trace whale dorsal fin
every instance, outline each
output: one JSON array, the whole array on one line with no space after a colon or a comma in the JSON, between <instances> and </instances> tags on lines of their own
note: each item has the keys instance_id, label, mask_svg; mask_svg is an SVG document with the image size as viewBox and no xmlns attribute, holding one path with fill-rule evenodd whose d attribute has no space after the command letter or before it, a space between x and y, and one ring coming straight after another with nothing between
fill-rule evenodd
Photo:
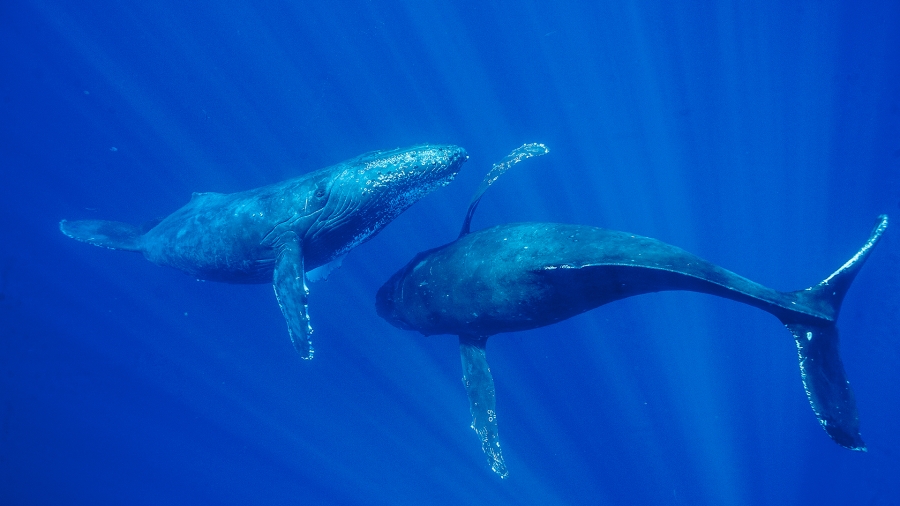
<instances>
[{"instance_id":1,"label":"whale dorsal fin","mask_svg":"<svg viewBox=\"0 0 900 506\"><path fill-rule=\"evenodd\" d=\"M538 143L529 143L515 149L511 152L502 160L494 165L488 173L474 194L471 201L460 232L459 238L469 233L471 221L475 211L481 199L488 188L492 184L504 173L520 161L533 157L546 154L550 151L544 144Z\"/></svg>"}]
</instances>

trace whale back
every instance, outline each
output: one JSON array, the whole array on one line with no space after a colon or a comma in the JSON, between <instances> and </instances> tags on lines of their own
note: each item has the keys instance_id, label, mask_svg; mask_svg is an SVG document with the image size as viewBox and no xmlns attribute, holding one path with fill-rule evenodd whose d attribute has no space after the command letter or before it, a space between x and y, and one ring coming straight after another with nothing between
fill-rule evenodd
<instances>
[{"instance_id":1,"label":"whale back","mask_svg":"<svg viewBox=\"0 0 900 506\"><path fill-rule=\"evenodd\" d=\"M613 301L651 292L682 290L711 294L754 306L781 317L793 315L805 321L827 323L828 316L814 307L796 303L796 297L773 290L702 259L682 249L654 239L625 232L580 225L549 223L511 223L473 232L450 244L419 255L385 284L376 296L378 313L396 325L417 330L426 335L443 334L471 334L487 336L499 333L532 329L558 322Z\"/></svg>"}]
</instances>

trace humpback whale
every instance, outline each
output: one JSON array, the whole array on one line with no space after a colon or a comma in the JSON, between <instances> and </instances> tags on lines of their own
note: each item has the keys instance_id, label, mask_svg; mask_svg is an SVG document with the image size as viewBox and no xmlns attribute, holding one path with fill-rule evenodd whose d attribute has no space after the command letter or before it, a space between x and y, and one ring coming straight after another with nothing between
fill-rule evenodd
<instances>
[{"instance_id":1,"label":"humpback whale","mask_svg":"<svg viewBox=\"0 0 900 506\"><path fill-rule=\"evenodd\" d=\"M325 269L338 263L349 250L371 238L406 209L437 187L449 184L468 157L462 148L450 145L421 145L410 148L371 152L332 166L272 185L232 194L194 193L190 201L148 230L129 224L103 220L61 221L60 230L71 238L98 246L143 253L150 262L179 269L199 279L236 283L272 283L294 346L303 358L312 358L313 350L310 339L312 332L308 311L308 273L317 268Z\"/></svg>"},{"instance_id":2,"label":"humpback whale","mask_svg":"<svg viewBox=\"0 0 900 506\"><path fill-rule=\"evenodd\" d=\"M856 404L839 355L836 322L846 292L887 225L887 217L881 215L868 240L854 256L823 281L811 287L791 292L779 292L733 273L674 246L634 234L586 226L551 223L511 223L469 233L473 212L488 186L517 161L547 152L541 145L525 145L492 168L473 198L456 241L419 254L389 279L376 293L377 314L398 328L417 331L425 335L454 334L459 336L464 385L467 391L473 423L490 467L503 478L508 474L499 443L494 384L485 354L486 339L494 334L532 329L553 324L610 302L646 293L674 290L701 292L738 301L769 312L781 321L793 335L797 346L802 381L812 408L822 427L833 440L848 449L866 451L860 435Z\"/></svg>"}]
</instances>

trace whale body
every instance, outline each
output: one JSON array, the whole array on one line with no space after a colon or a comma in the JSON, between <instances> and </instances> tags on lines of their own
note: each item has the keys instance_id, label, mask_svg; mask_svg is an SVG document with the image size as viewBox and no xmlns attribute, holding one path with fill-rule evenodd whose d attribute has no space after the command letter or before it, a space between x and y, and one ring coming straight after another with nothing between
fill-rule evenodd
<instances>
[{"instance_id":1,"label":"whale body","mask_svg":"<svg viewBox=\"0 0 900 506\"><path fill-rule=\"evenodd\" d=\"M484 184L470 206L458 240L418 255L380 287L375 299L378 314L398 328L417 331L425 335L448 334L459 335L464 384L468 394L475 429L491 468L501 476L507 475L498 437L494 385L485 354L486 338L501 333L527 330L549 325L616 300L652 292L682 290L705 293L745 303L773 314L790 330L797 344L802 380L811 405L823 428L835 442L852 450L866 450L860 435L856 404L838 352L837 320L842 300L857 273L887 226L887 217L882 215L865 245L837 271L816 286L792 292L779 292L754 282L678 248L651 238L595 227L553 223L511 223L469 233L469 225L475 206L486 188ZM494 181L508 166L493 175Z\"/></svg>"},{"instance_id":2,"label":"whale body","mask_svg":"<svg viewBox=\"0 0 900 506\"><path fill-rule=\"evenodd\" d=\"M372 152L296 178L259 188L233 194L195 193L189 202L147 230L129 224L104 220L61 221L60 228L64 234L77 240L108 248L140 252L151 262L179 269L199 279L236 283L272 283L295 348L304 359L313 357L308 309L307 272L338 262L351 249L372 237L411 205L436 188L450 183L468 157L464 149L450 145L422 145L411 148Z\"/></svg>"}]
</instances>

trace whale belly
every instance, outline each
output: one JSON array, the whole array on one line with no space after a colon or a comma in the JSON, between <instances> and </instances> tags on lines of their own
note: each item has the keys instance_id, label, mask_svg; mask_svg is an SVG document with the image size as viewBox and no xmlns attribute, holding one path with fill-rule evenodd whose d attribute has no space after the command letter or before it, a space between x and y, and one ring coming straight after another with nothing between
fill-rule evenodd
<instances>
[{"instance_id":1,"label":"whale belly","mask_svg":"<svg viewBox=\"0 0 900 506\"><path fill-rule=\"evenodd\" d=\"M234 283L258 283L271 282L275 261L275 253L273 249L262 244L264 237L272 228L271 219L255 207L226 195L215 194L202 198L195 197L191 202L163 220L143 236L143 249L145 257L152 262L176 268L200 279Z\"/></svg>"}]
</instances>

